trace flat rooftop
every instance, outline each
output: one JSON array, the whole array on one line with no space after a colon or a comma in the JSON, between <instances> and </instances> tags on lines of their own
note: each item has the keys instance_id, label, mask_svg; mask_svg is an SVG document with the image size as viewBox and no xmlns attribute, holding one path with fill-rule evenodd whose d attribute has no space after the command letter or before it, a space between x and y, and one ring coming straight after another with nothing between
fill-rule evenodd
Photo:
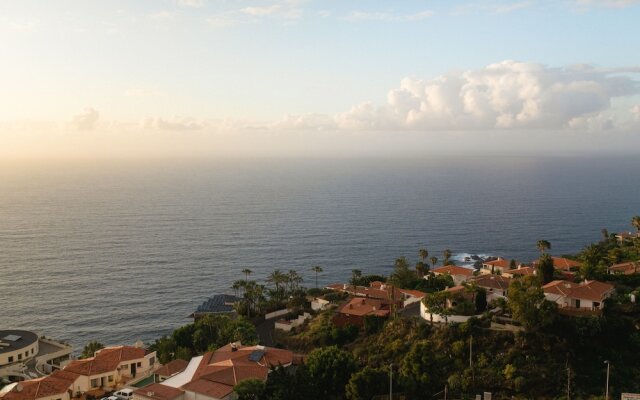
<instances>
[{"instance_id":1,"label":"flat rooftop","mask_svg":"<svg viewBox=\"0 0 640 400\"><path fill-rule=\"evenodd\" d=\"M6 353L13 352L31 345L38 341L38 335L33 332L21 330L0 330L0 354Z\"/></svg>"}]
</instances>

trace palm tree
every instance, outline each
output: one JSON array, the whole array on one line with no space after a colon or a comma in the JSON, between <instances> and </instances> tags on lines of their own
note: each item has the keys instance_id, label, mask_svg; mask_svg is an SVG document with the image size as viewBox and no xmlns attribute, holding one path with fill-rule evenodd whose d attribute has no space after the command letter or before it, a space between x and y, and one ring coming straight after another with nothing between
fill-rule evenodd
<instances>
[{"instance_id":1,"label":"palm tree","mask_svg":"<svg viewBox=\"0 0 640 400\"><path fill-rule=\"evenodd\" d=\"M421 260L423 262L426 260L429 254L428 250L425 248L421 248L418 253Z\"/></svg>"},{"instance_id":2,"label":"palm tree","mask_svg":"<svg viewBox=\"0 0 640 400\"><path fill-rule=\"evenodd\" d=\"M245 281L248 281L248 277L253 271L248 268L244 268L241 272L245 274Z\"/></svg>"},{"instance_id":3,"label":"palm tree","mask_svg":"<svg viewBox=\"0 0 640 400\"><path fill-rule=\"evenodd\" d=\"M431 264L435 269L436 263L437 265L438 258L436 256L431 256L433 257L430 257Z\"/></svg>"},{"instance_id":4,"label":"palm tree","mask_svg":"<svg viewBox=\"0 0 640 400\"><path fill-rule=\"evenodd\" d=\"M287 276L290 287L290 292L294 292L293 291L298 289L299 288L299 284L302 283L303 279L295 270L289 270L288 274Z\"/></svg>"},{"instance_id":5,"label":"palm tree","mask_svg":"<svg viewBox=\"0 0 640 400\"><path fill-rule=\"evenodd\" d=\"M639 234L640 232L640 215L637 215L633 217L631 222L632 226L636 228Z\"/></svg>"},{"instance_id":6,"label":"palm tree","mask_svg":"<svg viewBox=\"0 0 640 400\"><path fill-rule=\"evenodd\" d=\"M239 297L239 290L245 288L246 286L246 282L241 280L238 280L234 282L233 281L232 288L234 290L236 298L237 297Z\"/></svg>"},{"instance_id":7,"label":"palm tree","mask_svg":"<svg viewBox=\"0 0 640 400\"><path fill-rule=\"evenodd\" d=\"M542 253L543 253L551 248L551 245L549 241L545 240L538 240L536 244L537 249Z\"/></svg>"},{"instance_id":8,"label":"palm tree","mask_svg":"<svg viewBox=\"0 0 640 400\"><path fill-rule=\"evenodd\" d=\"M360 278L362 274L362 271L358 269L352 269L352 276L351 283L353 287L354 291L355 291L358 278Z\"/></svg>"},{"instance_id":9,"label":"palm tree","mask_svg":"<svg viewBox=\"0 0 640 400\"><path fill-rule=\"evenodd\" d=\"M445 249L443 252L443 265L447 265L449 264L449 260L452 254L452 253L450 249Z\"/></svg>"},{"instance_id":10,"label":"palm tree","mask_svg":"<svg viewBox=\"0 0 640 400\"><path fill-rule=\"evenodd\" d=\"M318 287L318 274L323 271L322 267L318 266L315 266L310 269L315 272L315 284L316 290Z\"/></svg>"},{"instance_id":11,"label":"palm tree","mask_svg":"<svg viewBox=\"0 0 640 400\"><path fill-rule=\"evenodd\" d=\"M603 235L603 240L606 241L610 239L608 230L605 228L604 227L601 231L602 237Z\"/></svg>"},{"instance_id":12,"label":"palm tree","mask_svg":"<svg viewBox=\"0 0 640 400\"><path fill-rule=\"evenodd\" d=\"M281 272L282 271L276 269L267 277L266 282L274 284L275 288L275 289L278 293L281 285L287 281L287 276Z\"/></svg>"},{"instance_id":13,"label":"palm tree","mask_svg":"<svg viewBox=\"0 0 640 400\"><path fill-rule=\"evenodd\" d=\"M420 277L424 277L425 273L425 263L421 261L420 261L416 263L416 272L419 278Z\"/></svg>"}]
</instances>

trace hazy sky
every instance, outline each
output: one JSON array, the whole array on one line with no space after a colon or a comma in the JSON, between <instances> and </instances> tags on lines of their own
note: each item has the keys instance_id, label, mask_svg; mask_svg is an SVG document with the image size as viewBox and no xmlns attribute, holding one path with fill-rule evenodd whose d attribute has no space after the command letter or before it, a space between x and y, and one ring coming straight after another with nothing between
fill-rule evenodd
<instances>
[{"instance_id":1,"label":"hazy sky","mask_svg":"<svg viewBox=\"0 0 640 400\"><path fill-rule=\"evenodd\" d=\"M0 158L25 158L245 155L293 155L370 156L375 155L464 154L472 152L530 154L638 153L640 142L640 0L525 1L301 0L188 0L124 1L2 0L0 8Z\"/></svg>"}]
</instances>

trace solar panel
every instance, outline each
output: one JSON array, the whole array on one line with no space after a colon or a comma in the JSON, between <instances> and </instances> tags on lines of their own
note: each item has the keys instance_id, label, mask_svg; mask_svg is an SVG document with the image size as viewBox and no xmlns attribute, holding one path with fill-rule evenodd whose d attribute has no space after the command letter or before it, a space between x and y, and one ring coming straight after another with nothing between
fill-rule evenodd
<instances>
[{"instance_id":1,"label":"solar panel","mask_svg":"<svg viewBox=\"0 0 640 400\"><path fill-rule=\"evenodd\" d=\"M249 356L248 360L250 361L257 362L261 360L265 353L265 351L261 350L254 350Z\"/></svg>"},{"instance_id":2,"label":"solar panel","mask_svg":"<svg viewBox=\"0 0 640 400\"><path fill-rule=\"evenodd\" d=\"M21 336L13 335L8 335L3 338L4 340L13 341L13 342L17 341L21 339Z\"/></svg>"}]
</instances>

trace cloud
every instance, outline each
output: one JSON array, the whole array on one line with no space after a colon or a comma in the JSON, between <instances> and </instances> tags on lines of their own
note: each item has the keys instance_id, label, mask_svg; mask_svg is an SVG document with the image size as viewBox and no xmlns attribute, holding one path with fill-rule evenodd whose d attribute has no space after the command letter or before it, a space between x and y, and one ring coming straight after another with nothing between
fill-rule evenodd
<instances>
[{"instance_id":1,"label":"cloud","mask_svg":"<svg viewBox=\"0 0 640 400\"><path fill-rule=\"evenodd\" d=\"M154 118L150 117L143 120L141 125L145 129L152 129L172 131L192 131L204 129L207 125L205 122L189 117L174 117L170 119L166 119L159 117Z\"/></svg>"},{"instance_id":2,"label":"cloud","mask_svg":"<svg viewBox=\"0 0 640 400\"><path fill-rule=\"evenodd\" d=\"M174 14L168 11L159 11L153 13L149 15L149 18L154 21L160 22L164 22L172 20L174 18Z\"/></svg>"},{"instance_id":3,"label":"cloud","mask_svg":"<svg viewBox=\"0 0 640 400\"><path fill-rule=\"evenodd\" d=\"M127 97L156 97L161 95L161 92L160 92L156 90L143 88L132 88L125 90L124 95Z\"/></svg>"},{"instance_id":4,"label":"cloud","mask_svg":"<svg viewBox=\"0 0 640 400\"><path fill-rule=\"evenodd\" d=\"M204 6L204 0L177 0L176 2L179 6L195 8L200 8Z\"/></svg>"},{"instance_id":5,"label":"cloud","mask_svg":"<svg viewBox=\"0 0 640 400\"><path fill-rule=\"evenodd\" d=\"M625 8L633 6L640 4L640 0L576 0L575 3L576 5L584 7L587 6L596 6L610 8Z\"/></svg>"},{"instance_id":6,"label":"cloud","mask_svg":"<svg viewBox=\"0 0 640 400\"><path fill-rule=\"evenodd\" d=\"M370 102L365 102L336 117L337 125L343 129L400 129L433 130L526 129L549 129L599 125L601 129L613 127L613 121L598 123L603 118L598 115L609 110L613 98L633 95L640 92L638 82L627 76L608 73L586 65L558 68L552 68L540 64L511 61L504 61L481 69L451 73L429 80L406 78L402 80L399 87L388 92L386 104L378 107Z\"/></svg>"},{"instance_id":7,"label":"cloud","mask_svg":"<svg viewBox=\"0 0 640 400\"><path fill-rule=\"evenodd\" d=\"M73 116L72 119L72 124L76 129L85 131L92 130L95 128L99 119L99 112L94 109L89 107L82 112Z\"/></svg>"},{"instance_id":8,"label":"cloud","mask_svg":"<svg viewBox=\"0 0 640 400\"><path fill-rule=\"evenodd\" d=\"M378 21L401 22L421 21L430 17L434 14L430 9L410 14L395 14L384 12L375 12L355 11L351 12L348 16L342 19L355 22L360 21Z\"/></svg>"},{"instance_id":9,"label":"cloud","mask_svg":"<svg viewBox=\"0 0 640 400\"><path fill-rule=\"evenodd\" d=\"M284 1L274 2L270 4L257 6L250 6L242 8L228 10L213 14L206 18L206 22L211 26L219 28L233 26L238 24L256 22L265 19L296 20L302 18L304 12L303 5L308 0L282 0Z\"/></svg>"}]
</instances>

